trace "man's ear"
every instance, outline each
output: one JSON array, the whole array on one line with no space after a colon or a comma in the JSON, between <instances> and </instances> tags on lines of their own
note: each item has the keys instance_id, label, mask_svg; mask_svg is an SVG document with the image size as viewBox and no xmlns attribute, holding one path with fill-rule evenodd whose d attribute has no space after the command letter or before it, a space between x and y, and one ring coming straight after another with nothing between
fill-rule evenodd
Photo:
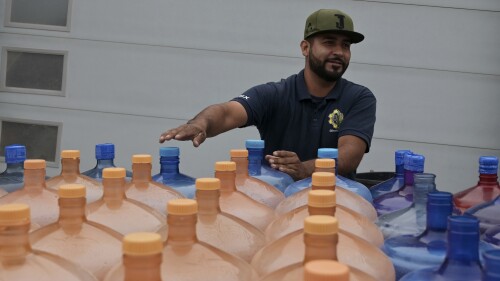
<instances>
[{"instance_id":1,"label":"man's ear","mask_svg":"<svg viewBox=\"0 0 500 281\"><path fill-rule=\"evenodd\" d=\"M302 40L300 44L301 51L303 56L306 57L308 56L310 48L311 47L309 42L306 40Z\"/></svg>"}]
</instances>

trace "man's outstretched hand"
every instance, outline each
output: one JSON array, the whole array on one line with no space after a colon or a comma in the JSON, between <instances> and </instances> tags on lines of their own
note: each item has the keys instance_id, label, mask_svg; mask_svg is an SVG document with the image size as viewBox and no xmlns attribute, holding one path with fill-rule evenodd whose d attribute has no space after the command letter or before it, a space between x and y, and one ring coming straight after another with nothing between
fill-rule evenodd
<instances>
[{"instance_id":1,"label":"man's outstretched hand","mask_svg":"<svg viewBox=\"0 0 500 281\"><path fill-rule=\"evenodd\" d=\"M301 162L301 161L295 152L281 150L279 151L274 151L272 155L266 155L265 158L269 163L271 167L278 170L286 173L291 176L294 180L298 180L303 179L308 177L312 175L312 170L308 162Z\"/></svg>"},{"instance_id":2,"label":"man's outstretched hand","mask_svg":"<svg viewBox=\"0 0 500 281\"><path fill-rule=\"evenodd\" d=\"M190 140L193 142L193 146L197 147L204 142L207 137L205 130L194 124L187 123L176 128L167 131L161 134L161 135L159 140L160 144L173 139L183 141Z\"/></svg>"}]
</instances>

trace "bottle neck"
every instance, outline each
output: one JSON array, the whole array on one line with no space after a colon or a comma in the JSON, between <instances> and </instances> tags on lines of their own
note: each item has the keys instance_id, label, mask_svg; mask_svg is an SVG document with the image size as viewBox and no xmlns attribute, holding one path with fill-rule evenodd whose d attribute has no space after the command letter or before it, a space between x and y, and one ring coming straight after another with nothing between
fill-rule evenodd
<instances>
[{"instance_id":1,"label":"bottle neck","mask_svg":"<svg viewBox=\"0 0 500 281\"><path fill-rule=\"evenodd\" d=\"M198 204L198 216L202 217L203 216L210 216L215 215L221 212L219 203L220 191L218 190L196 190L196 200Z\"/></svg>"},{"instance_id":2,"label":"bottle neck","mask_svg":"<svg viewBox=\"0 0 500 281\"><path fill-rule=\"evenodd\" d=\"M320 259L333 260L338 261L337 252L338 234L326 235L316 235L305 233L304 234L305 253L304 260L304 264L310 261Z\"/></svg>"},{"instance_id":3,"label":"bottle neck","mask_svg":"<svg viewBox=\"0 0 500 281\"><path fill-rule=\"evenodd\" d=\"M249 175L256 176L261 175L262 161L263 163L264 157L264 150L262 149L250 148L251 149L247 149L249 154L248 157L248 167Z\"/></svg>"},{"instance_id":4,"label":"bottle neck","mask_svg":"<svg viewBox=\"0 0 500 281\"><path fill-rule=\"evenodd\" d=\"M20 163L8 163L6 164L6 168L3 174L21 173L25 172L24 171L24 163L22 162Z\"/></svg>"},{"instance_id":5,"label":"bottle neck","mask_svg":"<svg viewBox=\"0 0 500 281\"><path fill-rule=\"evenodd\" d=\"M111 167L115 167L114 163L114 159L97 159L97 163L96 168L100 170L104 169L105 168Z\"/></svg>"},{"instance_id":6,"label":"bottle neck","mask_svg":"<svg viewBox=\"0 0 500 281\"><path fill-rule=\"evenodd\" d=\"M235 162L236 164L236 174L239 175L249 176L248 169L248 160L247 158L239 157L231 157L231 161Z\"/></svg>"},{"instance_id":7,"label":"bottle neck","mask_svg":"<svg viewBox=\"0 0 500 281\"><path fill-rule=\"evenodd\" d=\"M314 190L330 190L335 191L336 186L335 185L331 186L319 186L312 184L311 185L311 189Z\"/></svg>"},{"instance_id":8,"label":"bottle neck","mask_svg":"<svg viewBox=\"0 0 500 281\"><path fill-rule=\"evenodd\" d=\"M308 205L308 212L310 216L313 215L322 215L335 216L336 208L335 206L329 207L315 207Z\"/></svg>"},{"instance_id":9,"label":"bottle neck","mask_svg":"<svg viewBox=\"0 0 500 281\"><path fill-rule=\"evenodd\" d=\"M395 170L396 176L401 178L404 177L404 164L400 164L395 166L396 167Z\"/></svg>"},{"instance_id":10,"label":"bottle neck","mask_svg":"<svg viewBox=\"0 0 500 281\"><path fill-rule=\"evenodd\" d=\"M24 189L30 191L34 191L41 192L46 186L45 179L46 173L45 169L27 169L24 173Z\"/></svg>"},{"instance_id":11,"label":"bottle neck","mask_svg":"<svg viewBox=\"0 0 500 281\"><path fill-rule=\"evenodd\" d=\"M479 231L473 232L462 232L448 231L448 240L447 255L446 259L449 260L463 262L479 262Z\"/></svg>"},{"instance_id":12,"label":"bottle neck","mask_svg":"<svg viewBox=\"0 0 500 281\"><path fill-rule=\"evenodd\" d=\"M434 178L430 177L430 178L420 180L420 178L416 177L418 178L414 181L413 196L413 200L416 208L418 209L425 210L427 203L427 196L429 192L435 191L436 187L435 188Z\"/></svg>"},{"instance_id":13,"label":"bottle neck","mask_svg":"<svg viewBox=\"0 0 500 281\"><path fill-rule=\"evenodd\" d=\"M86 222L85 210L86 200L85 198L58 198L59 210L59 217L58 222L65 232L71 234L75 234L80 232L83 223Z\"/></svg>"},{"instance_id":14,"label":"bottle neck","mask_svg":"<svg viewBox=\"0 0 500 281\"><path fill-rule=\"evenodd\" d=\"M178 174L179 174L179 157L169 156L171 157L160 157L160 173L162 174L163 178L171 178Z\"/></svg>"},{"instance_id":15,"label":"bottle neck","mask_svg":"<svg viewBox=\"0 0 500 281\"><path fill-rule=\"evenodd\" d=\"M404 171L404 178L405 188L408 187L413 187L414 183L414 177L415 171L405 170Z\"/></svg>"},{"instance_id":16,"label":"bottle neck","mask_svg":"<svg viewBox=\"0 0 500 281\"><path fill-rule=\"evenodd\" d=\"M61 175L65 176L70 175L79 175L80 173L79 167L80 165L80 159L78 158L64 158L62 159L61 160L62 167L61 171Z\"/></svg>"},{"instance_id":17,"label":"bottle neck","mask_svg":"<svg viewBox=\"0 0 500 281\"><path fill-rule=\"evenodd\" d=\"M498 187L499 183L498 182L498 178L497 174L480 174L479 176L479 180L478 184L481 185L487 186Z\"/></svg>"},{"instance_id":18,"label":"bottle neck","mask_svg":"<svg viewBox=\"0 0 500 281\"><path fill-rule=\"evenodd\" d=\"M103 186L103 200L110 206L120 206L125 198L126 200L125 191L125 178L104 178L102 182Z\"/></svg>"},{"instance_id":19,"label":"bottle neck","mask_svg":"<svg viewBox=\"0 0 500 281\"><path fill-rule=\"evenodd\" d=\"M30 222L21 225L9 226L0 226L0 262L4 264L12 265L21 264L24 262L26 256L32 251L31 246L29 240L29 236Z\"/></svg>"},{"instance_id":20,"label":"bottle neck","mask_svg":"<svg viewBox=\"0 0 500 281\"><path fill-rule=\"evenodd\" d=\"M137 183L142 182L140 183L149 182L152 180L151 172L152 170L152 164L148 163L133 163L132 166L133 173L132 177L132 181L133 183Z\"/></svg>"},{"instance_id":21,"label":"bottle neck","mask_svg":"<svg viewBox=\"0 0 500 281\"><path fill-rule=\"evenodd\" d=\"M236 185L235 181L236 179L236 175L235 171L215 171L215 177L219 179L221 183L220 191L223 193L226 192L233 192L237 191L236 189Z\"/></svg>"},{"instance_id":22,"label":"bottle neck","mask_svg":"<svg viewBox=\"0 0 500 281\"><path fill-rule=\"evenodd\" d=\"M146 280L151 281L161 281L161 271L162 255L160 252L159 254L140 256L134 256L125 254L123 255L124 277L124 281L142 281Z\"/></svg>"},{"instance_id":23,"label":"bottle neck","mask_svg":"<svg viewBox=\"0 0 500 281\"><path fill-rule=\"evenodd\" d=\"M167 244L172 245L185 246L194 244L198 241L196 233L197 214L189 215L176 215L168 214L167 217L168 230L167 239Z\"/></svg>"}]
</instances>

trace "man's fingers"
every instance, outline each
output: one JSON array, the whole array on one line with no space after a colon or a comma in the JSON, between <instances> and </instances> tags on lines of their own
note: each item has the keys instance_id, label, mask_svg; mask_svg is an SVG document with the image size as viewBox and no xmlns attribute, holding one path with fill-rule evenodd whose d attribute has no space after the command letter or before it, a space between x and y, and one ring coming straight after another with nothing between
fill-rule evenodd
<instances>
[{"instance_id":1,"label":"man's fingers","mask_svg":"<svg viewBox=\"0 0 500 281\"><path fill-rule=\"evenodd\" d=\"M190 124L185 124L177 128L172 129L164 133L160 136L160 143L174 139L179 141L192 140L195 147L199 146L206 138L206 135L204 131L197 127Z\"/></svg>"},{"instance_id":2,"label":"man's fingers","mask_svg":"<svg viewBox=\"0 0 500 281\"><path fill-rule=\"evenodd\" d=\"M282 150L278 150L273 152L273 156L280 157L293 157L298 155L294 152Z\"/></svg>"}]
</instances>

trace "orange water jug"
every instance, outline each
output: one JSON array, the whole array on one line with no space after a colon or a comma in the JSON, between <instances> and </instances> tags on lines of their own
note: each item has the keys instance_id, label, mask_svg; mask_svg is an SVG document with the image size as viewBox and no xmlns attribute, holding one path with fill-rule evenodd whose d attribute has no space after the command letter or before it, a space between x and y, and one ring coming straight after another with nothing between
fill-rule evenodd
<instances>
[{"instance_id":1,"label":"orange water jug","mask_svg":"<svg viewBox=\"0 0 500 281\"><path fill-rule=\"evenodd\" d=\"M127 198L133 199L141 202L155 209L165 215L166 211L167 202L172 199L184 198L184 196L179 192L167 186L152 180L151 172L152 168L152 156L145 154L138 154L132 156L132 169L133 173L131 182L125 184Z\"/></svg>"},{"instance_id":2,"label":"orange water jug","mask_svg":"<svg viewBox=\"0 0 500 281\"><path fill-rule=\"evenodd\" d=\"M308 194L308 205L297 208L279 217L266 228L266 240L269 242L276 240L292 232L303 228L305 218L310 215L327 215L334 216L339 220L341 230L355 235L378 247L382 246L384 242L383 235L376 225L365 217L345 207L336 205L336 192L329 190L310 190ZM333 177L328 176L323 179L313 179L313 181L323 180L324 181L333 180ZM314 173L312 177L322 177L321 173Z\"/></svg>"},{"instance_id":3,"label":"orange water jug","mask_svg":"<svg viewBox=\"0 0 500 281\"><path fill-rule=\"evenodd\" d=\"M265 205L274 209L285 197L281 191L272 185L256 178L250 176L248 170L248 150L244 149L234 149L230 151L231 161L236 162L236 188L241 192L247 195L253 199Z\"/></svg>"},{"instance_id":4,"label":"orange water jug","mask_svg":"<svg viewBox=\"0 0 500 281\"><path fill-rule=\"evenodd\" d=\"M160 235L156 233L143 232L127 234L123 239L123 245L122 249L123 255L123 261L111 269L104 280L105 281L162 281L161 272L162 257L163 243ZM174 280L167 276L164 280Z\"/></svg>"},{"instance_id":5,"label":"orange water jug","mask_svg":"<svg viewBox=\"0 0 500 281\"><path fill-rule=\"evenodd\" d=\"M219 203L220 193L220 180L216 178L201 178L196 180L196 200L198 204L198 211L197 234L200 240L229 253L239 257L249 262L256 252L265 245L265 238L263 232L249 223L232 215L227 214L221 211Z\"/></svg>"},{"instance_id":6,"label":"orange water jug","mask_svg":"<svg viewBox=\"0 0 500 281\"><path fill-rule=\"evenodd\" d=\"M57 222L50 224L35 231L30 234L30 240L33 248L51 253L62 257L82 266L99 279L102 280L107 272L112 268L110 267L120 261L121 257L121 246L122 235L119 233L103 225L93 222L87 221L85 214L86 199L85 197L86 189L84 185L78 184L68 184L59 186L59 218Z\"/></svg>"},{"instance_id":7,"label":"orange water jug","mask_svg":"<svg viewBox=\"0 0 500 281\"><path fill-rule=\"evenodd\" d=\"M168 233L166 242L164 244L162 268L162 273L166 280L184 281L193 280L228 281L248 281L255 280L257 276L251 266L243 260L239 258L198 240L196 227L197 221L197 202L191 199L175 199L168 202L167 218L168 224Z\"/></svg>"},{"instance_id":8,"label":"orange water jug","mask_svg":"<svg viewBox=\"0 0 500 281\"><path fill-rule=\"evenodd\" d=\"M337 239L335 235L318 235L315 233L307 233L308 229L304 227L304 230L298 230L268 244L256 253L252 260L252 265L259 275L263 276L284 267L303 261L305 255L307 255L304 244L305 240L318 241L332 239L333 241ZM380 249L360 238L352 234L339 230L338 233L337 256L339 261L349 266L362 271L381 281L395 281L395 271L391 261ZM319 216L322 217L333 218L330 216Z\"/></svg>"},{"instance_id":9,"label":"orange water jug","mask_svg":"<svg viewBox=\"0 0 500 281\"><path fill-rule=\"evenodd\" d=\"M32 212L31 219L31 231L47 225L56 221L58 217L59 210L57 204L57 193L51 190L47 189L45 180L46 170L46 160L36 159L31 160L25 160L24 165L24 184L23 188L10 193L0 198L0 204L21 203L29 205Z\"/></svg>"},{"instance_id":10,"label":"orange water jug","mask_svg":"<svg viewBox=\"0 0 500 281\"><path fill-rule=\"evenodd\" d=\"M267 206L254 200L246 195L237 190L235 182L236 176L236 163L231 161L221 161L215 163L215 178L217 178L221 181L221 185L219 203L222 211L237 217L251 224L259 229L259 230L264 231L268 224L275 219L275 214L274 210Z\"/></svg>"},{"instance_id":11,"label":"orange water jug","mask_svg":"<svg viewBox=\"0 0 500 281\"><path fill-rule=\"evenodd\" d=\"M0 280L25 281L98 281L93 275L81 267L61 257L41 251L36 250L32 250L29 240L30 220L30 209L28 205L24 204L7 204L0 206Z\"/></svg>"},{"instance_id":12,"label":"orange water jug","mask_svg":"<svg viewBox=\"0 0 500 281\"><path fill-rule=\"evenodd\" d=\"M312 240L309 236L304 236L305 255L302 262L296 263L273 272L262 278L261 281L287 280L288 281L302 281L304 276L304 264L317 260L328 260L337 261L338 224L338 222L336 218L329 216L310 216L305 219L304 226L306 235L313 234L314 236ZM351 268L351 270L346 266L342 264L346 275L344 276L351 280L362 281L377 280L369 275L355 268Z\"/></svg>"},{"instance_id":13,"label":"orange water jug","mask_svg":"<svg viewBox=\"0 0 500 281\"><path fill-rule=\"evenodd\" d=\"M150 207L138 201L132 199L128 199L125 194L125 180L126 172L124 168L105 168L103 171L103 196L99 200L87 205L87 219L107 226L124 235L134 232L157 232L165 225L165 218L161 213Z\"/></svg>"},{"instance_id":14,"label":"orange water jug","mask_svg":"<svg viewBox=\"0 0 500 281\"><path fill-rule=\"evenodd\" d=\"M102 185L97 181L91 178L80 173L80 150L63 150L61 153L61 166L62 166L60 175L51 178L46 181L47 188L52 190L56 192L61 185L66 184L83 184L86 188L86 192L87 204L98 200L102 195Z\"/></svg>"},{"instance_id":15,"label":"orange water jug","mask_svg":"<svg viewBox=\"0 0 500 281\"><path fill-rule=\"evenodd\" d=\"M335 261L327 260L317 260L306 263L304 267L304 276L303 281L353 281L350 278L350 269L345 265L341 263Z\"/></svg>"},{"instance_id":16,"label":"orange water jug","mask_svg":"<svg viewBox=\"0 0 500 281\"><path fill-rule=\"evenodd\" d=\"M337 205L343 206L352 210L366 217L372 221L376 221L377 217L376 211L372 204L359 195L351 191L341 188L336 188L335 184L336 180L334 175L334 185L324 183L312 182L311 187L302 190L288 197L279 204L276 208L276 214L283 214L302 206L307 205L308 194L308 190L323 189L335 190L337 195ZM317 159L316 163L330 162L334 159ZM331 172L325 172L328 173L335 174Z\"/></svg>"}]
</instances>

